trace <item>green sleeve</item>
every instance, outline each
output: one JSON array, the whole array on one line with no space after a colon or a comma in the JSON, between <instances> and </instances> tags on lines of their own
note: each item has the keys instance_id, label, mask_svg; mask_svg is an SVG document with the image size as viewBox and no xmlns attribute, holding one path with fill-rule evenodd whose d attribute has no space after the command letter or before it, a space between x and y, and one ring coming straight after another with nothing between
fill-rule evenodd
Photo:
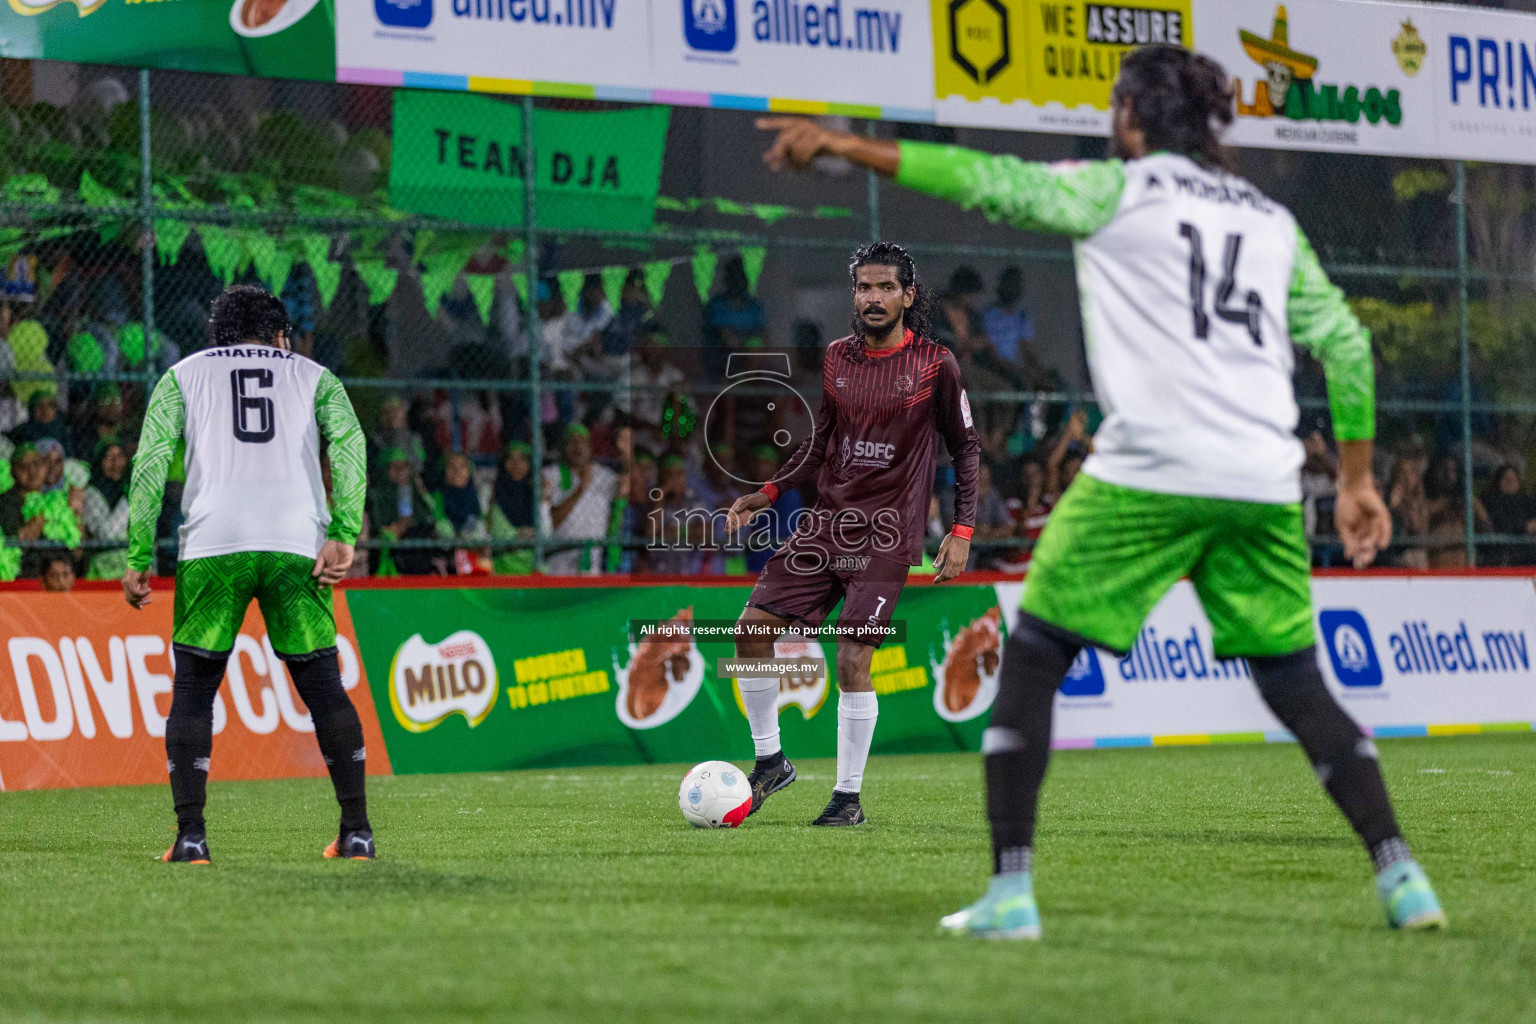
<instances>
[{"instance_id":1,"label":"green sleeve","mask_svg":"<svg viewBox=\"0 0 1536 1024\"><path fill-rule=\"evenodd\" d=\"M361 531L363 510L367 494L365 438L347 393L337 378L328 370L323 370L316 392L316 417L321 431L330 443L329 455L332 473L332 518L327 538L351 545L355 544Z\"/></svg>"},{"instance_id":2,"label":"green sleeve","mask_svg":"<svg viewBox=\"0 0 1536 1024\"><path fill-rule=\"evenodd\" d=\"M1338 440L1370 440L1375 436L1374 368L1369 331L1362 326L1347 303L1341 290L1329 281L1311 245L1298 226L1296 255L1287 306L1287 318L1292 341L1312 353L1324 366L1334 434Z\"/></svg>"},{"instance_id":3,"label":"green sleeve","mask_svg":"<svg viewBox=\"0 0 1536 1024\"><path fill-rule=\"evenodd\" d=\"M129 499L128 567L143 572L150 567L154 552L156 524L161 510L168 471L177 446L182 439L185 425L185 402L174 373L166 372L156 385L146 410L138 450L134 460Z\"/></svg>"},{"instance_id":4,"label":"green sleeve","mask_svg":"<svg viewBox=\"0 0 1536 1024\"><path fill-rule=\"evenodd\" d=\"M1027 162L1010 155L991 155L961 147L902 141L896 182L974 210L979 208L990 221L1000 221L1023 230L1059 233L1085 237L1105 227L1115 214L1125 187L1124 167L1118 160L1054 164Z\"/></svg>"}]
</instances>

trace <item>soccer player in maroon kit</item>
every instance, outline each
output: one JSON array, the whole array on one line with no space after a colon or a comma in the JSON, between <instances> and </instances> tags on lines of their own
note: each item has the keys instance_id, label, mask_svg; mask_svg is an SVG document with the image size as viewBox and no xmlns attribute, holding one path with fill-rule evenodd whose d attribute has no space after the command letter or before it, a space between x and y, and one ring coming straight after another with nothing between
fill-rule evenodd
<instances>
[{"instance_id":1,"label":"soccer player in maroon kit","mask_svg":"<svg viewBox=\"0 0 1536 1024\"><path fill-rule=\"evenodd\" d=\"M980 446L954 355L931 339L927 294L905 249L882 241L859 248L849 266L855 310L853 335L831 343L825 355L822 400L814 431L787 461L783 475L735 501L728 514L728 529L741 529L785 491L815 476L819 500L763 570L738 623L755 631L737 635L737 656L743 659L771 659L776 639L795 622L818 627L841 599L836 674L839 685L837 779L830 802L813 825L854 826L866 820L858 798L879 708L869 673L873 651L881 644L911 566L920 563L940 437L956 468L955 524L935 557L936 583L954 579L966 567L976 508ZM771 676L737 678L757 754L751 777L754 814L767 797L794 782L796 771L780 749L778 715L779 677Z\"/></svg>"}]
</instances>

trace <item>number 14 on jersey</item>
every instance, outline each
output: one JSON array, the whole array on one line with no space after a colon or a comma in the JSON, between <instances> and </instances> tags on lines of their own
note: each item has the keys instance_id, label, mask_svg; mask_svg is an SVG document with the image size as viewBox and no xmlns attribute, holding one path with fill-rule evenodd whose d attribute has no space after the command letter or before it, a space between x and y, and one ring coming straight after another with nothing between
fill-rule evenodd
<instances>
[{"instance_id":1,"label":"number 14 on jersey","mask_svg":"<svg viewBox=\"0 0 1536 1024\"><path fill-rule=\"evenodd\" d=\"M1262 299L1257 291L1248 291L1241 305L1234 305L1233 300L1238 288L1236 278L1243 237L1240 233L1228 233L1226 237L1222 261L1222 275L1217 286L1213 311L1221 320L1245 326L1255 346L1262 346L1261 321L1263 308ZM1206 286L1207 270L1203 240L1200 230L1192 223L1184 222L1180 224L1180 233L1190 246L1190 272L1189 291L1195 339L1209 341L1211 318L1206 306Z\"/></svg>"}]
</instances>

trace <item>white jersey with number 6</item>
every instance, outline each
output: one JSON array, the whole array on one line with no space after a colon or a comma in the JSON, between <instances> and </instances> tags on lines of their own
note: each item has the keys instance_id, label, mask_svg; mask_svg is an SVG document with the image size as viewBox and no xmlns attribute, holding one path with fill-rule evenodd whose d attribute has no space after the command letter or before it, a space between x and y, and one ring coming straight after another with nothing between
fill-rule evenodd
<instances>
[{"instance_id":1,"label":"white jersey with number 6","mask_svg":"<svg viewBox=\"0 0 1536 1024\"><path fill-rule=\"evenodd\" d=\"M320 469L316 393L325 368L301 355L266 345L216 347L194 354L171 368L185 405L186 476L181 533L181 558L190 559L243 551L276 551L314 557L324 543L330 518Z\"/></svg>"}]
</instances>

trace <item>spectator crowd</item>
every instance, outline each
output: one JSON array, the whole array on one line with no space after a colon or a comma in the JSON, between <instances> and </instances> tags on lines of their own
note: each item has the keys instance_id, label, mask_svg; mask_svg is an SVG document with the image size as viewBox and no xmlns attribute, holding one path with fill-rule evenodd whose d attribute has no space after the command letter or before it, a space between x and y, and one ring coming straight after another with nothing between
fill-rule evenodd
<instances>
[{"instance_id":1,"label":"spectator crowd","mask_svg":"<svg viewBox=\"0 0 1536 1024\"><path fill-rule=\"evenodd\" d=\"M778 474L786 454L786 410L745 400L721 404L702 381L723 379L735 354L785 351L797 386L819 381L818 355L827 340L818 325L802 320L787 339L774 339L738 257L722 264L719 290L702 307L702 349L674 349L638 269L625 280L615 309L598 275L589 275L570 308L555 278L538 282L528 299L539 325L542 390L534 401L526 391L439 387L451 373L435 366L433 387L353 388L353 399L368 430L369 481L363 539L354 574L527 574L535 569L535 535L540 533L545 572L558 575L756 573L793 527L794 514L815 504L814 481L785 493L747 539L724 534L723 512L736 497ZM127 319L126 295L108 279L62 314L7 302L0 312L0 578L42 579L49 589L68 590L77 578L116 579L124 573L131 463L148 385L171 363L203 343L187 327L169 336ZM937 340L953 351L967 383L983 454L971 569L1027 569L1030 548L1090 451L1098 414L1094 406L1038 397L1067 389L1038 353L1021 270L1012 266L999 272L990 294L980 273L964 265L953 271L934 308ZM1526 490L1524 455L1481 437L1470 453L1476 493L1468 509L1460 434L1439 420L1378 445L1378 476L1396 531L1388 563L1412 569L1464 566L1468 519L1479 534L1478 561L1494 565L1536 565L1536 500ZM1303 508L1318 565L1342 563L1332 521L1338 458L1323 423L1304 427ZM302 280L285 290L298 348L347 373L344 354L315 340L313 301ZM948 529L954 509L954 474L942 453L927 527L933 551ZM500 375L523 380L532 372L525 330L512 329L500 351ZM182 480L174 465L156 535L169 543L177 535ZM175 544L164 543L157 571L174 573ZM490 318L518 322L520 305ZM168 315L195 323L195 308Z\"/></svg>"}]
</instances>

